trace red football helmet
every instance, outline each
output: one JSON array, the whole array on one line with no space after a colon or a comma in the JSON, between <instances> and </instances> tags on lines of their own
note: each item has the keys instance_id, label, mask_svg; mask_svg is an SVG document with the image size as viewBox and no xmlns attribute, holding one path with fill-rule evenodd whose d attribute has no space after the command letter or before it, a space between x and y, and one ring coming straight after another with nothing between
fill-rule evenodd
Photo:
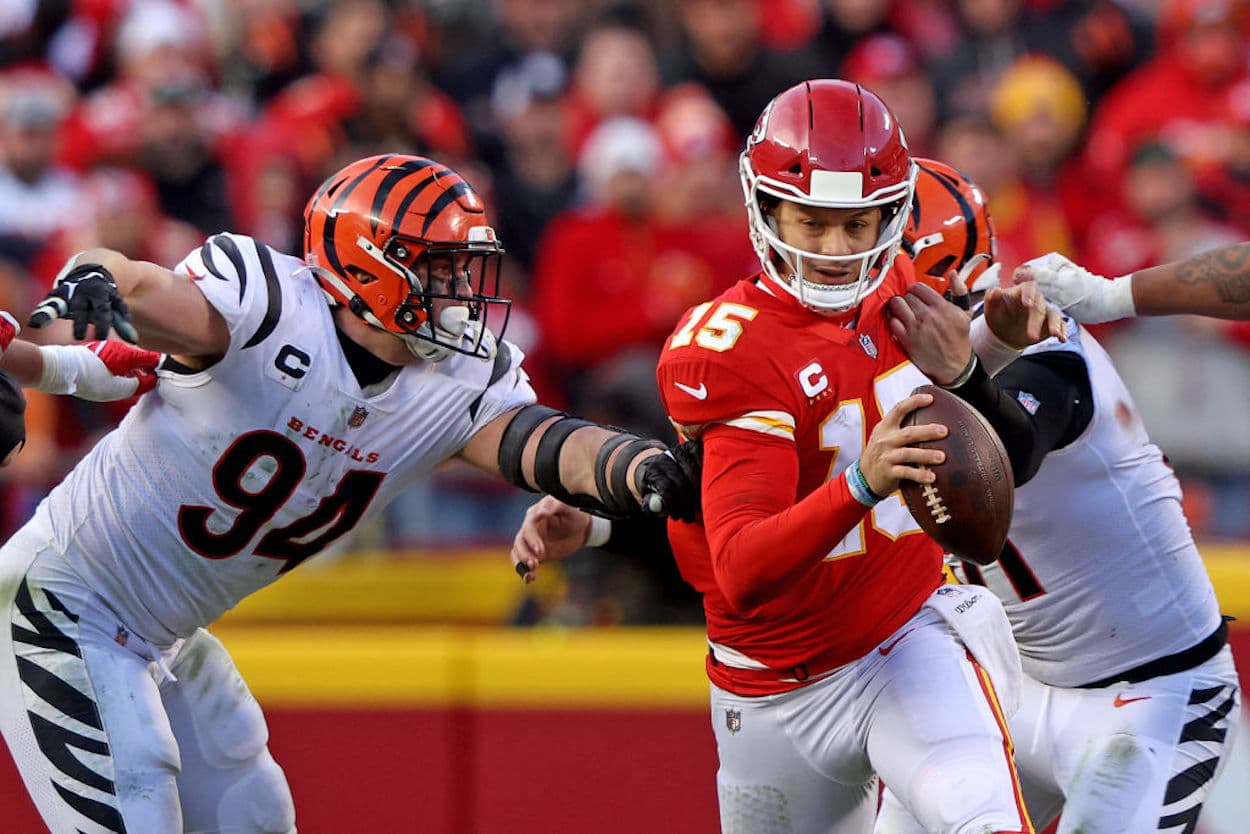
<instances>
[{"instance_id":1,"label":"red football helmet","mask_svg":"<svg viewBox=\"0 0 1250 834\"><path fill-rule=\"evenodd\" d=\"M900 125L883 101L869 90L845 81L824 79L803 82L777 95L763 111L740 158L740 174L750 222L752 240L766 275L806 306L825 312L849 311L882 283L899 247L910 207L916 174ZM849 208L881 207L884 214L876 244L867 251L848 256L827 256L788 245L779 238L771 209L779 198L814 207ZM804 261L860 263L859 280L845 285L826 285L804 279Z\"/></svg>"},{"instance_id":2,"label":"red football helmet","mask_svg":"<svg viewBox=\"0 0 1250 834\"><path fill-rule=\"evenodd\" d=\"M957 271L971 292L981 292L997 284L999 266L996 262L996 243L993 223L988 211L986 197L978 186L957 170L936 160L916 158L919 169L914 199L903 239L903 249L914 261L917 279L946 295L950 288L948 274L952 269Z\"/></svg>"},{"instance_id":3,"label":"red football helmet","mask_svg":"<svg viewBox=\"0 0 1250 834\"><path fill-rule=\"evenodd\" d=\"M310 199L305 210L305 258L325 293L368 323L401 337L416 355L438 362L452 351L486 359L494 353L495 338L486 328L485 317L491 304L504 305L505 316L498 337L506 327L509 301L498 296L502 251L478 195L456 172L433 160L417 156L381 155L356 161L329 177Z\"/></svg>"}]
</instances>

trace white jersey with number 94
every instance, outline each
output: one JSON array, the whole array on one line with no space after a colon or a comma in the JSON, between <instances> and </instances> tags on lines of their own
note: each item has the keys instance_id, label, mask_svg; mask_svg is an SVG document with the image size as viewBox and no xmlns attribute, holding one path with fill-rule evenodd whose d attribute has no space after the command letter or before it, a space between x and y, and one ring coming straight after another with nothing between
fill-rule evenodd
<instances>
[{"instance_id":1,"label":"white jersey with number 94","mask_svg":"<svg viewBox=\"0 0 1250 834\"><path fill-rule=\"evenodd\" d=\"M325 547L385 505L403 487L460 451L477 430L504 412L535 402L534 394L520 365L522 352L503 341L493 363L455 354L443 362L407 365L384 391L362 391L344 356L326 299L302 262L242 236L222 234L186 258L176 270L191 275L228 324L232 343L222 360L196 374L163 369L157 390L142 398L117 429L102 439L38 508L35 519L67 561L133 631L159 645L187 636Z\"/></svg>"}]
</instances>

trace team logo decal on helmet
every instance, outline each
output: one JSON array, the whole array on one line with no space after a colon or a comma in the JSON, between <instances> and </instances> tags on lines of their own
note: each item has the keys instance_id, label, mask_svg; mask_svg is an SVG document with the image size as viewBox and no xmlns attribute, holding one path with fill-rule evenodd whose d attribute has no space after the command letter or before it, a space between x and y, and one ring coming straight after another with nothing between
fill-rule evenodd
<instances>
[{"instance_id":1,"label":"team logo decal on helmet","mask_svg":"<svg viewBox=\"0 0 1250 834\"><path fill-rule=\"evenodd\" d=\"M882 283L898 250L910 210L916 174L902 130L884 102L868 90L846 81L828 79L803 82L781 93L764 109L740 157L739 171L751 228L751 237L766 276L805 305L828 313L852 310ZM867 251L843 256L806 251L781 241L771 212L781 199L812 207L858 209L879 208L883 217L877 240ZM858 278L846 284L830 285L805 279L806 264L859 264Z\"/></svg>"},{"instance_id":2,"label":"team logo decal on helmet","mask_svg":"<svg viewBox=\"0 0 1250 834\"><path fill-rule=\"evenodd\" d=\"M510 301L499 296L500 264L503 250L487 220L482 202L470 185L449 168L433 160L417 156L383 155L356 161L328 178L311 198L305 210L305 259L327 296L372 325L401 337L415 355L437 362L455 352L486 359L494 355L495 337L485 325L489 309L499 307L504 312L498 335L505 331Z\"/></svg>"}]
</instances>

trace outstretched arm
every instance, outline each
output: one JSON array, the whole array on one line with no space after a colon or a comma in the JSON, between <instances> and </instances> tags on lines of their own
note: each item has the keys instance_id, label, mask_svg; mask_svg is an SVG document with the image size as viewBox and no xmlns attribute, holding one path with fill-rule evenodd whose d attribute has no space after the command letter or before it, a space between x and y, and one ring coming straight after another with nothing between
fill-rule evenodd
<instances>
[{"instance_id":1,"label":"outstretched arm","mask_svg":"<svg viewBox=\"0 0 1250 834\"><path fill-rule=\"evenodd\" d=\"M1130 276L1132 295L1136 315L1164 315L1182 313L1192 313L1227 319L1250 320L1250 243L1243 243L1206 252L1181 261L1137 271Z\"/></svg>"},{"instance_id":2,"label":"outstretched arm","mask_svg":"<svg viewBox=\"0 0 1250 834\"><path fill-rule=\"evenodd\" d=\"M474 465L528 491L546 493L579 508L610 517L629 517L647 512L692 521L698 512L699 489L696 475L666 449L663 443L573 417L542 405L531 405L503 413L484 425L469 440L459 455Z\"/></svg>"},{"instance_id":3,"label":"outstretched arm","mask_svg":"<svg viewBox=\"0 0 1250 834\"><path fill-rule=\"evenodd\" d=\"M1241 243L1209 251L1183 260L1144 269L1109 280L1086 270L1055 252L1030 261L1016 270L1016 281L1034 281L1051 300L1075 318L1086 323L1098 323L1136 316L1157 316L1179 314L1195 314L1224 319L1250 320L1250 243Z\"/></svg>"}]
</instances>

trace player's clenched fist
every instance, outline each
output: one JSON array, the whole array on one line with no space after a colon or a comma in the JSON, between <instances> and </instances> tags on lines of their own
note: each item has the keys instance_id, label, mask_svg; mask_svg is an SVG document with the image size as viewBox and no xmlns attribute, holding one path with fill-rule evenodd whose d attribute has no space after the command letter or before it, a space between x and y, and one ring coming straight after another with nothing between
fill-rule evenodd
<instances>
[{"instance_id":1,"label":"player's clenched fist","mask_svg":"<svg viewBox=\"0 0 1250 834\"><path fill-rule=\"evenodd\" d=\"M118 290L111 272L100 264L86 263L67 267L57 276L52 290L34 310L28 322L31 327L39 329L59 318L72 319L74 338L80 340L86 338L88 324L94 325L94 334L97 339L107 338L110 328L115 328L120 337L132 343L137 342L138 333L129 319L129 311Z\"/></svg>"},{"instance_id":2,"label":"player's clenched fist","mask_svg":"<svg viewBox=\"0 0 1250 834\"><path fill-rule=\"evenodd\" d=\"M701 501L698 453L695 449L678 447L660 454L646 458L638 464L635 476L640 493L644 496L643 509L648 512L665 515L679 521L692 522L697 518Z\"/></svg>"}]
</instances>

